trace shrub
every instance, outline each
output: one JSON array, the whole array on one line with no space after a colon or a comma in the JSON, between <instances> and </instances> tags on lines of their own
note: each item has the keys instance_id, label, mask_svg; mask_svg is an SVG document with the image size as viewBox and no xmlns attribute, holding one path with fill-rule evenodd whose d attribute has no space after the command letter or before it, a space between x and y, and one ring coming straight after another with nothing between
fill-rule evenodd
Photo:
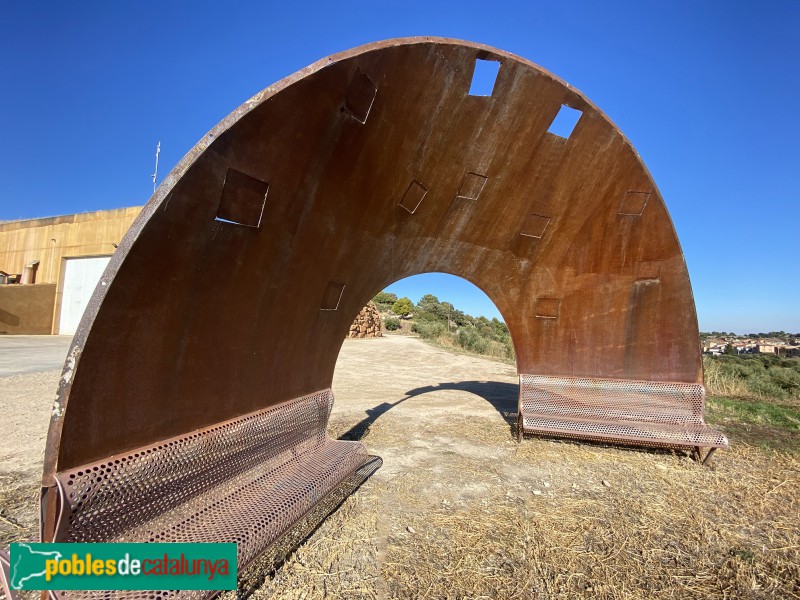
<instances>
[{"instance_id":1,"label":"shrub","mask_svg":"<svg viewBox=\"0 0 800 600\"><path fill-rule=\"evenodd\" d=\"M394 331L400 329L400 320L395 317L387 317L384 321L385 328L389 331Z\"/></svg>"},{"instance_id":2,"label":"shrub","mask_svg":"<svg viewBox=\"0 0 800 600\"><path fill-rule=\"evenodd\" d=\"M446 323L446 318L443 318L436 314L431 312L424 311L420 311L415 314L415 318L417 321L436 322Z\"/></svg>"},{"instance_id":3,"label":"shrub","mask_svg":"<svg viewBox=\"0 0 800 600\"><path fill-rule=\"evenodd\" d=\"M412 326L412 331L418 333L422 338L429 339L435 339L444 334L446 328L444 324L434 321L428 321L424 322L415 322Z\"/></svg>"},{"instance_id":4,"label":"shrub","mask_svg":"<svg viewBox=\"0 0 800 600\"><path fill-rule=\"evenodd\" d=\"M459 331L459 343L464 349L481 354L485 353L489 346L488 340L481 336L475 329L466 328Z\"/></svg>"},{"instance_id":5,"label":"shrub","mask_svg":"<svg viewBox=\"0 0 800 600\"><path fill-rule=\"evenodd\" d=\"M730 356L725 355L718 357L704 357L705 381L709 393L716 395L755 398L771 398L783 400L800 398L800 362L795 359L784 359L774 356Z\"/></svg>"},{"instance_id":6,"label":"shrub","mask_svg":"<svg viewBox=\"0 0 800 600\"><path fill-rule=\"evenodd\" d=\"M503 343L504 354L506 358L515 359L515 352L512 340L509 335L506 335L501 338L502 345Z\"/></svg>"},{"instance_id":7,"label":"shrub","mask_svg":"<svg viewBox=\"0 0 800 600\"><path fill-rule=\"evenodd\" d=\"M489 325L482 324L478 330L481 336L487 339L496 339L496 333L494 329Z\"/></svg>"}]
</instances>

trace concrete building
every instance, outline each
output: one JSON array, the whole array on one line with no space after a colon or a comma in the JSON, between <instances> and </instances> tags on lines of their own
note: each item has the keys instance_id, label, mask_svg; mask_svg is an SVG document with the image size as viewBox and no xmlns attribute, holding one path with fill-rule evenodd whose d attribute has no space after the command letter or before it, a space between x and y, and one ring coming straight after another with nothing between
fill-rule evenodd
<instances>
[{"instance_id":1,"label":"concrete building","mask_svg":"<svg viewBox=\"0 0 800 600\"><path fill-rule=\"evenodd\" d=\"M141 206L46 218L0 222L0 334L70 334L74 333L93 291L115 248L140 211ZM7 283L15 280L23 283Z\"/></svg>"},{"instance_id":2,"label":"concrete building","mask_svg":"<svg viewBox=\"0 0 800 600\"><path fill-rule=\"evenodd\" d=\"M782 344L773 342L765 343L760 342L757 346L758 353L763 354L779 354L779 349Z\"/></svg>"}]
</instances>

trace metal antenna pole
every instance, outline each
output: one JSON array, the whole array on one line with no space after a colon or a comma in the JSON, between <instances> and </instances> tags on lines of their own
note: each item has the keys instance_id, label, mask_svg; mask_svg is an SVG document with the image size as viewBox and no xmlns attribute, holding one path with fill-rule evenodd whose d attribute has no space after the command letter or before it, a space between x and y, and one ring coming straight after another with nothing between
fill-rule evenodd
<instances>
[{"instance_id":1,"label":"metal antenna pole","mask_svg":"<svg viewBox=\"0 0 800 600\"><path fill-rule=\"evenodd\" d=\"M158 162L160 151L160 140L157 145L156 156L155 166L155 170L152 176L153 184L153 192L157 191L156 190L156 185L158 169Z\"/></svg>"}]
</instances>

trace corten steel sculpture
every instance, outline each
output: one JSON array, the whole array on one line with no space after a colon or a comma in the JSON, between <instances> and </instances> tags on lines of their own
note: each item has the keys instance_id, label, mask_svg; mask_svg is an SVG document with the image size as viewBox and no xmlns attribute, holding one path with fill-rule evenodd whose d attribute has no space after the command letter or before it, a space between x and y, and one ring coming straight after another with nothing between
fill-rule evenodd
<instances>
[{"instance_id":1,"label":"corten steel sculpture","mask_svg":"<svg viewBox=\"0 0 800 600\"><path fill-rule=\"evenodd\" d=\"M520 429L537 433L657 445L716 448L728 442L703 424L702 368L694 303L682 252L663 200L632 145L606 117L580 93L532 63L491 47L447 39L411 38L372 44L326 58L264 90L228 116L195 146L164 181L123 240L102 279L73 342L53 411L43 475L43 540L76 541L127 539L240 541L240 560L247 563L343 480L368 476L377 466L359 443L332 441L325 436L335 361L354 317L373 295L398 279L425 272L446 272L465 278L484 290L502 313L513 337L521 380ZM469 94L476 61L496 61L500 68L489 96ZM564 105L581 113L568 138L547 131Z\"/></svg>"}]
</instances>

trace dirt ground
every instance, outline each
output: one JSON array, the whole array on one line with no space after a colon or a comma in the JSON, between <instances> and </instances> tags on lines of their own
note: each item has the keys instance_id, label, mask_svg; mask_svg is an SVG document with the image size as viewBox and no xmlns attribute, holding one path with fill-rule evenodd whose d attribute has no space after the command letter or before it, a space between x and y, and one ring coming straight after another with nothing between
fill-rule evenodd
<instances>
[{"instance_id":1,"label":"dirt ground","mask_svg":"<svg viewBox=\"0 0 800 600\"><path fill-rule=\"evenodd\" d=\"M377 340L346 340L340 356L333 385L336 401L329 428L332 436L363 440L369 451L382 457L385 465L312 534L255 595L262 598L800 598L800 462L792 455L758 449L733 439L732 450L717 453L709 466L701 466L680 453L644 451L528 438L518 445L513 435L517 393L516 373L511 365L441 350L409 336L391 335ZM51 401L59 375L58 371L0 378L0 400L4 414L0 450L0 543L35 538L38 479Z\"/></svg>"}]
</instances>

